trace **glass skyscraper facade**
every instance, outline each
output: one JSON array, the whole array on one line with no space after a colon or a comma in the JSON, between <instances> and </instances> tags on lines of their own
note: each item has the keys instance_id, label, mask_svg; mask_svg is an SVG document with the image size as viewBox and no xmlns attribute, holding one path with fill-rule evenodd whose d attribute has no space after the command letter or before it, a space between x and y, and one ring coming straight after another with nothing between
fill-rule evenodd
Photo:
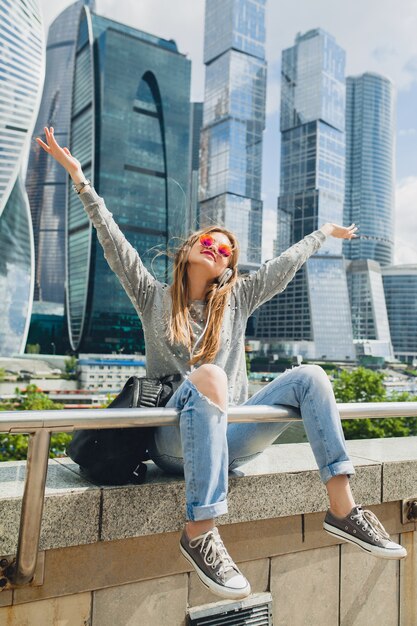
<instances>
[{"instance_id":1,"label":"glass skyscraper facade","mask_svg":"<svg viewBox=\"0 0 417 626\"><path fill-rule=\"evenodd\" d=\"M39 3L34 0L18 0L0 3L0 225L0 355L7 356L24 351L33 297L33 267L34 259L32 226L28 200L22 181L22 175L30 139L39 105L44 74L44 42Z\"/></svg>"},{"instance_id":2,"label":"glass skyscraper facade","mask_svg":"<svg viewBox=\"0 0 417 626\"><path fill-rule=\"evenodd\" d=\"M344 223L349 224L354 222L360 225L360 234L365 237L344 242L343 247L345 256L350 259L371 259L383 265L392 264L393 244L394 189L395 100L394 87L389 79L374 73L366 73L359 76L346 78L346 179L344 213Z\"/></svg>"},{"instance_id":3,"label":"glass skyscraper facade","mask_svg":"<svg viewBox=\"0 0 417 626\"><path fill-rule=\"evenodd\" d=\"M262 217L261 184L262 162L262 140L265 123L266 75L265 46L265 10L266 0L206 0L204 58L206 73L200 170L200 222L201 226L221 223L237 234L241 249L240 264L242 269L258 268L261 259Z\"/></svg>"},{"instance_id":4,"label":"glass skyscraper facade","mask_svg":"<svg viewBox=\"0 0 417 626\"><path fill-rule=\"evenodd\" d=\"M85 175L90 178L111 211L128 240L135 246L149 270L161 280L167 280L169 269L167 257L162 255L153 262L157 251L164 251L171 239L184 234L187 207L180 189L187 189L189 174L190 61L177 51L176 44L93 14L84 7L77 36L70 132L72 153L80 160ZM68 322L71 344L74 350L103 353L122 350L128 353L144 350L143 334L136 312L104 258L101 247L79 199L70 188L68 192L67 236L67 302Z\"/></svg>"},{"instance_id":5,"label":"glass skyscraper facade","mask_svg":"<svg viewBox=\"0 0 417 626\"><path fill-rule=\"evenodd\" d=\"M94 7L94 2L76 2L63 11L52 23L49 28L46 50L46 67L45 80L42 98L32 140L26 179L26 186L31 210L34 233L35 255L35 277L34 300L52 303L51 309L56 313L56 304L62 305L62 315L64 314L65 288L65 221L67 176L65 170L45 153L43 149L34 141L35 137L44 135L44 126L53 126L58 141L64 146L68 145L69 137L75 46L81 9L84 4Z\"/></svg>"},{"instance_id":6,"label":"glass skyscraper facade","mask_svg":"<svg viewBox=\"0 0 417 626\"><path fill-rule=\"evenodd\" d=\"M198 198L199 176L200 160L199 156L201 131L203 120L203 102L192 102L190 112L190 164L189 195L189 213L187 227L189 231L196 230L198 226L199 217L198 206Z\"/></svg>"},{"instance_id":7,"label":"glass skyscraper facade","mask_svg":"<svg viewBox=\"0 0 417 626\"><path fill-rule=\"evenodd\" d=\"M296 36L295 45L282 53L281 77L281 161L280 194L278 201L278 227L276 253L278 254L327 222L342 223L343 215L345 151L345 54L332 36L319 28ZM289 355L298 353L308 358L354 360L354 355L348 293L341 240L329 237L325 244L300 270L284 292L263 306L257 320L256 336L270 343L272 348Z\"/></svg>"},{"instance_id":8,"label":"glass skyscraper facade","mask_svg":"<svg viewBox=\"0 0 417 626\"><path fill-rule=\"evenodd\" d=\"M382 267L382 274L390 331L395 357L411 364L417 364L417 265L399 265Z\"/></svg>"},{"instance_id":9,"label":"glass skyscraper facade","mask_svg":"<svg viewBox=\"0 0 417 626\"><path fill-rule=\"evenodd\" d=\"M347 261L347 274L352 321L352 332L358 356L365 354L372 356L393 359L393 353L380 265L378 262L370 260Z\"/></svg>"}]
</instances>

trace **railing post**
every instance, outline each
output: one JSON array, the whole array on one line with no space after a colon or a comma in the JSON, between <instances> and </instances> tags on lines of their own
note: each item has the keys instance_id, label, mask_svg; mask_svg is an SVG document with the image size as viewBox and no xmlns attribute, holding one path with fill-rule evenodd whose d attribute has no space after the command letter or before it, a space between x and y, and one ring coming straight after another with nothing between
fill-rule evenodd
<instances>
[{"instance_id":1,"label":"railing post","mask_svg":"<svg viewBox=\"0 0 417 626\"><path fill-rule=\"evenodd\" d=\"M34 575L37 559L44 502L45 487L47 474L51 432L45 429L41 429L33 433L30 433L24 491L22 502L19 536L16 558L11 577L12 584L22 585L30 582Z\"/></svg>"}]
</instances>

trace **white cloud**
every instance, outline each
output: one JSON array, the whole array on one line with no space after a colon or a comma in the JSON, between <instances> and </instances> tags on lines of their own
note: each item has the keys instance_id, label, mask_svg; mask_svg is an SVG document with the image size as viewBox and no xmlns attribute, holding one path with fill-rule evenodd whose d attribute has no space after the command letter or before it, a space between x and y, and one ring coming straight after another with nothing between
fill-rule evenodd
<instances>
[{"instance_id":1,"label":"white cloud","mask_svg":"<svg viewBox=\"0 0 417 626\"><path fill-rule=\"evenodd\" d=\"M401 136L415 136L417 133L417 129L415 128L408 128L406 129L402 129L398 131L398 135Z\"/></svg>"},{"instance_id":2,"label":"white cloud","mask_svg":"<svg viewBox=\"0 0 417 626\"><path fill-rule=\"evenodd\" d=\"M395 236L395 253L394 260L395 264L406 264L417 263L417 176L405 178L398 183L396 191L396 211L395 228L394 232Z\"/></svg>"}]
</instances>

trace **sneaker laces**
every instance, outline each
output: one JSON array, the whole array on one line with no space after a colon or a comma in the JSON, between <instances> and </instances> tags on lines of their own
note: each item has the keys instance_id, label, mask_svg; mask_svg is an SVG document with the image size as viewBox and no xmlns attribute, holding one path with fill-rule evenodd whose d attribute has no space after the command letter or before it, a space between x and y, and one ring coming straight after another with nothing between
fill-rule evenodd
<instances>
[{"instance_id":1,"label":"sneaker laces","mask_svg":"<svg viewBox=\"0 0 417 626\"><path fill-rule=\"evenodd\" d=\"M355 520L359 520L365 524L374 534L377 539L389 539L389 535L379 520L373 512L367 509L363 509L358 505L358 512L352 516Z\"/></svg>"},{"instance_id":2,"label":"sneaker laces","mask_svg":"<svg viewBox=\"0 0 417 626\"><path fill-rule=\"evenodd\" d=\"M218 574L224 582L225 575L231 570L236 571L236 566L228 553L218 532L217 527L205 533L188 542L191 548L197 548L199 547L205 564L215 570L219 567Z\"/></svg>"}]
</instances>

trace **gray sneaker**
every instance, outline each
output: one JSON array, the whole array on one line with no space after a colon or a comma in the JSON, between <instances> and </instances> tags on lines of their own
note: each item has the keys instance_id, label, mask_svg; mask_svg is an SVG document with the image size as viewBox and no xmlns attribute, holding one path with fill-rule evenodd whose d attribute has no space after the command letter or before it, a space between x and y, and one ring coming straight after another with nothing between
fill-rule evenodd
<instances>
[{"instance_id":1,"label":"gray sneaker","mask_svg":"<svg viewBox=\"0 0 417 626\"><path fill-rule=\"evenodd\" d=\"M217 528L215 528L189 541L184 529L180 542L180 549L183 555L194 568L202 583L214 593L221 597L231 599L242 599L251 593L250 584L237 567L228 553L222 541Z\"/></svg>"},{"instance_id":2,"label":"gray sneaker","mask_svg":"<svg viewBox=\"0 0 417 626\"><path fill-rule=\"evenodd\" d=\"M370 510L365 510L359 505L354 507L348 515L342 519L335 516L328 510L325 517L323 525L324 530L331 534L356 545L365 551L377 557L388 559L401 559L407 557L407 552L405 548L398 544L390 540L389 535L377 518Z\"/></svg>"}]
</instances>

